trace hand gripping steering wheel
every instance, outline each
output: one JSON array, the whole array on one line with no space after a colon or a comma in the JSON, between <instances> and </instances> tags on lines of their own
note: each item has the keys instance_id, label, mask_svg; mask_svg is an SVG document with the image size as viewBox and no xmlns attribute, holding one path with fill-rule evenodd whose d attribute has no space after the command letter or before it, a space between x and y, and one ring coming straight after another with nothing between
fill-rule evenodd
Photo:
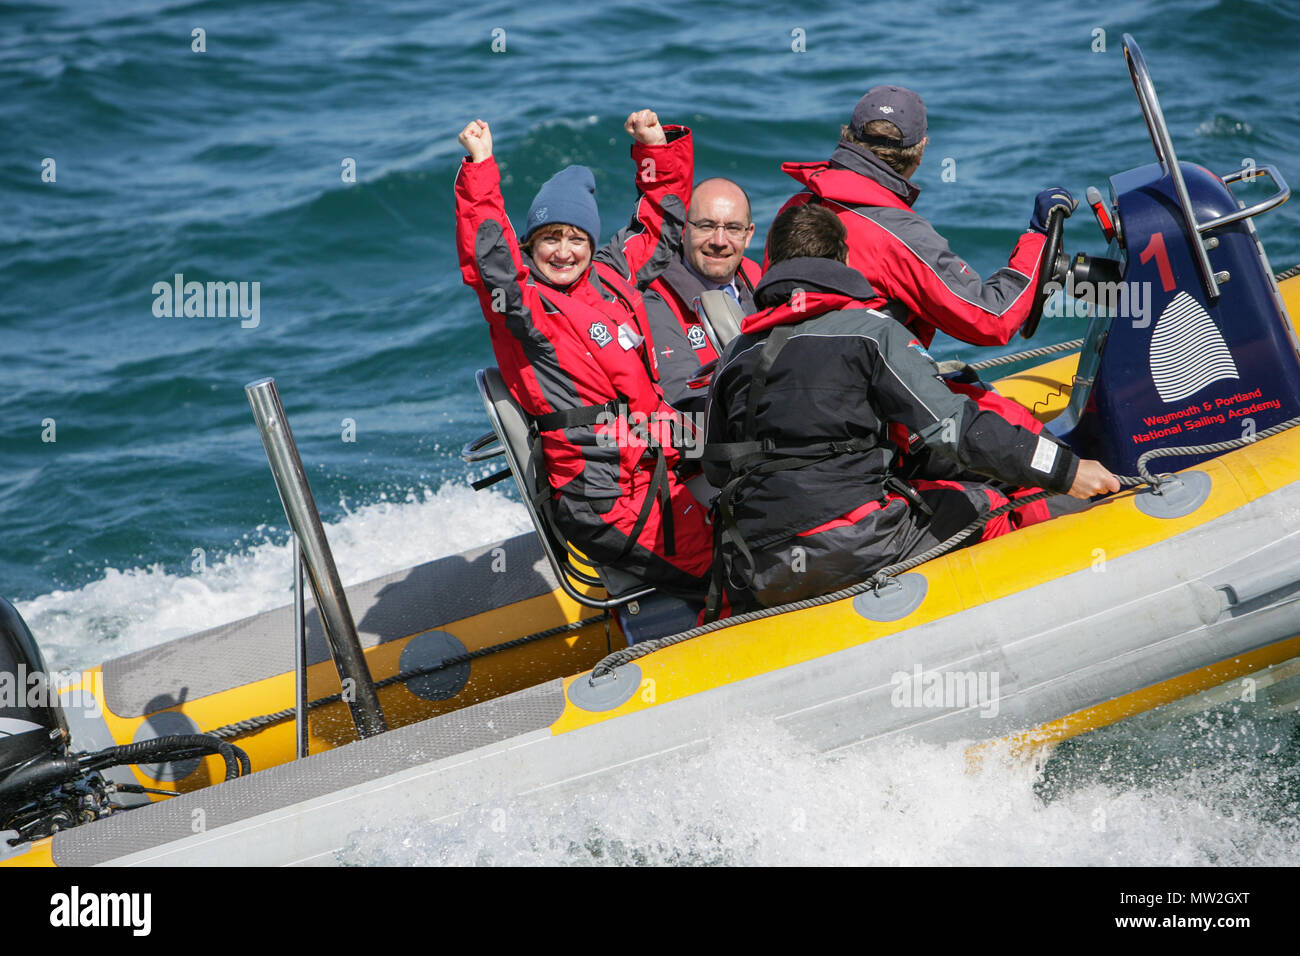
<instances>
[{"instance_id":1,"label":"hand gripping steering wheel","mask_svg":"<svg viewBox=\"0 0 1300 956\"><path fill-rule=\"evenodd\" d=\"M1070 262L1063 251L1063 223L1068 214L1064 206L1057 206L1048 213L1046 238L1039 267L1040 283L1034 295L1033 303L1021 330L1022 338L1029 339L1036 333L1046 301L1052 293L1063 288Z\"/></svg>"}]
</instances>

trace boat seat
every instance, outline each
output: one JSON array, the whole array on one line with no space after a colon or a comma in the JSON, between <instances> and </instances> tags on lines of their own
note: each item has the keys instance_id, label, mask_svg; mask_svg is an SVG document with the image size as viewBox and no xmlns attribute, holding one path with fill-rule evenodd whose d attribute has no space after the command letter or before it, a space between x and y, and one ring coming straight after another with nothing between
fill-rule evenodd
<instances>
[{"instance_id":1,"label":"boat seat","mask_svg":"<svg viewBox=\"0 0 1300 956\"><path fill-rule=\"evenodd\" d=\"M738 302L733 296L722 290L706 290L695 301L695 309L707 336L719 356L723 353L727 344L740 333L740 327L744 314Z\"/></svg>"},{"instance_id":2,"label":"boat seat","mask_svg":"<svg viewBox=\"0 0 1300 956\"><path fill-rule=\"evenodd\" d=\"M572 554L570 547L547 517L540 513L534 502L536 491L549 484L544 471L544 465L531 454L530 417L510 393L497 367L476 372L476 381L481 398L547 558L561 587L570 598L585 606L608 610L640 601L655 593L655 589L629 574L613 569L581 564ZM605 588L608 598L594 598L579 588L584 585Z\"/></svg>"}]
</instances>

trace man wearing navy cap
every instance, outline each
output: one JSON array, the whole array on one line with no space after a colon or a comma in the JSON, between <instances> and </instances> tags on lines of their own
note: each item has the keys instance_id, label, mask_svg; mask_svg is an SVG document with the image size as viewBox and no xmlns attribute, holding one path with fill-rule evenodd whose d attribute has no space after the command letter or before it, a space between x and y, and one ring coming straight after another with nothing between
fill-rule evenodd
<instances>
[{"instance_id":1,"label":"man wearing navy cap","mask_svg":"<svg viewBox=\"0 0 1300 956\"><path fill-rule=\"evenodd\" d=\"M1007 265L984 280L950 249L946 240L912 208L921 190L911 182L928 144L926 107L916 92L897 86L876 86L859 100L828 162L783 164L782 169L804 187L780 211L811 202L822 204L835 213L848 230L848 265L862 273L879 295L889 301L888 310L913 332L919 347L929 347L937 329L972 345L995 345L1008 343L1028 316L1037 286L1048 213L1058 205L1070 213L1077 203L1063 187L1047 189L1037 195L1028 229L1018 238ZM1043 427L1025 408L975 384L948 382L949 387L1012 422L1038 433ZM916 444L911 436L900 434L894 438L905 451ZM1045 509L1030 505L1035 520L1046 516Z\"/></svg>"},{"instance_id":2,"label":"man wearing navy cap","mask_svg":"<svg viewBox=\"0 0 1300 956\"><path fill-rule=\"evenodd\" d=\"M920 163L928 142L925 104L914 91L895 86L877 86L867 92L856 105L849 124L842 127L840 143L825 163L785 163L782 168L806 189L786 203L783 209L816 200L838 214L849 230L850 266L860 270L877 291L906 308L906 324L927 347L939 329L964 342L980 345L1006 344L1025 321L1032 302L1049 211L1058 205L1071 212L1076 203L1066 190L1058 187L1039 192L1028 228L1018 240L1008 265L984 281L948 248L948 243L912 208L921 190L910 181Z\"/></svg>"}]
</instances>

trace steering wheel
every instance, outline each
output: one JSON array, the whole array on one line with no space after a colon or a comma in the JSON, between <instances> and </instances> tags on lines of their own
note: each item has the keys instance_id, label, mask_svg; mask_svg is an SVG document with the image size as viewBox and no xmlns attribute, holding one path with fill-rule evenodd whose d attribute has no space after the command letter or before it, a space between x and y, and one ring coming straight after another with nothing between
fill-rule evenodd
<instances>
[{"instance_id":1,"label":"steering wheel","mask_svg":"<svg viewBox=\"0 0 1300 956\"><path fill-rule=\"evenodd\" d=\"M1028 316L1021 327L1022 338L1029 339L1036 333L1046 301L1052 293L1063 287L1069 267L1069 261L1063 251L1063 226L1067 213L1064 207L1057 206L1048 213L1046 238L1039 267L1040 284L1036 291Z\"/></svg>"}]
</instances>

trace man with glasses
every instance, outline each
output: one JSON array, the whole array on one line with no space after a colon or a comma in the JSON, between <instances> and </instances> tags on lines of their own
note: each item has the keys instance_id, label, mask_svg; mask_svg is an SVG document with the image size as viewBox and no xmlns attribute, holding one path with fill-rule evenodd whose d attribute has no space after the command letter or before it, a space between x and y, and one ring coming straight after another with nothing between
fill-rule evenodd
<instances>
[{"instance_id":1,"label":"man with glasses","mask_svg":"<svg viewBox=\"0 0 1300 956\"><path fill-rule=\"evenodd\" d=\"M707 378L691 383L702 366L718 358L694 308L701 292L719 288L735 298L744 314L754 313L753 288L761 275L761 266L743 255L753 238L754 228L748 196L739 185L725 178L710 178L695 185L683 228L674 234L669 216L662 225L664 239L653 257L638 270L630 270L625 248L644 228L635 218L595 255L597 260L607 262L636 285L644 300L659 369L659 383L669 404L681 412L703 413L707 397Z\"/></svg>"}]
</instances>

